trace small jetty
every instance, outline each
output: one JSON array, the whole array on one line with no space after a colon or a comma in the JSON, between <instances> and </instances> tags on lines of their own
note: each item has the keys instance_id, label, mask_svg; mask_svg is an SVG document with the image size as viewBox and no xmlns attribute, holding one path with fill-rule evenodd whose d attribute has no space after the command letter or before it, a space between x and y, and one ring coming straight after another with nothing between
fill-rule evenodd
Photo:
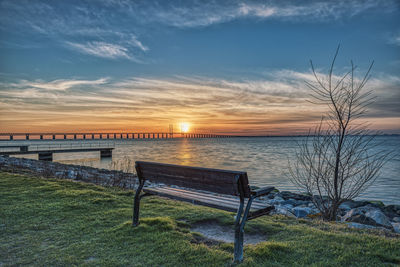
<instances>
[{"instance_id":1,"label":"small jetty","mask_svg":"<svg viewBox=\"0 0 400 267\"><path fill-rule=\"evenodd\" d=\"M79 146L49 146L45 148L37 146L24 145L20 145L0 146L0 155L8 156L15 155L38 154L38 160L53 161L53 153L66 153L87 152L100 151L100 157L103 158L112 157L112 151L115 147L103 147L95 146L95 147L90 144L90 146L83 144ZM30 147L36 147L36 149L30 149Z\"/></svg>"}]
</instances>

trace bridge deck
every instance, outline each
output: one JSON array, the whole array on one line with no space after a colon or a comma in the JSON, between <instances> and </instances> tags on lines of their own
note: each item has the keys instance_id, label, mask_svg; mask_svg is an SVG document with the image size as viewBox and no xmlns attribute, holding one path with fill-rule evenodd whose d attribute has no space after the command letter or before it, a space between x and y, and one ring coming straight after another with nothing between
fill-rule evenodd
<instances>
[{"instance_id":1,"label":"bridge deck","mask_svg":"<svg viewBox=\"0 0 400 267\"><path fill-rule=\"evenodd\" d=\"M1 150L0 155L13 155L30 154L49 153L66 153L85 152L97 151L108 150L112 150L115 148L111 147L101 147L99 148L77 148L67 149L69 148L61 149L54 149L38 150L18 151L2 151Z\"/></svg>"}]
</instances>

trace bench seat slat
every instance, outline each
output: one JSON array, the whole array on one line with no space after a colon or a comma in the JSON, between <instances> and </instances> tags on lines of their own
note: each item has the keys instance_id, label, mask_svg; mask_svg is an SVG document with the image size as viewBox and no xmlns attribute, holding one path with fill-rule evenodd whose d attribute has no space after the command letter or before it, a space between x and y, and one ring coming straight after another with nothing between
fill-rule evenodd
<instances>
[{"instance_id":1,"label":"bench seat slat","mask_svg":"<svg viewBox=\"0 0 400 267\"><path fill-rule=\"evenodd\" d=\"M202 197L213 198L218 198L218 200L225 201L239 205L239 198L232 196L226 195L222 195L214 196L216 195L211 195L208 193L204 193L196 191L176 188L170 187L161 187L165 190L175 191L184 193L188 193L194 197L198 196ZM254 200L252 204L252 208L257 209L261 209L266 207L266 204L256 199L257 200Z\"/></svg>"},{"instance_id":2,"label":"bench seat slat","mask_svg":"<svg viewBox=\"0 0 400 267\"><path fill-rule=\"evenodd\" d=\"M196 200L192 198L190 198L177 194L169 194L164 192L151 190L143 190L146 192L160 196L178 200L188 202L193 204L206 206L231 212L234 212L238 209L232 205L228 206L226 205L222 205L218 202L209 200L209 201L200 200Z\"/></svg>"},{"instance_id":3,"label":"bench seat slat","mask_svg":"<svg viewBox=\"0 0 400 267\"><path fill-rule=\"evenodd\" d=\"M239 202L237 199L233 199L227 200L214 195L206 195L194 194L194 193L190 191L182 192L178 192L164 188L157 189L164 193L174 195L180 195L191 200L191 199L205 201L209 202L213 202L217 201L222 205L232 206L237 208L239 204Z\"/></svg>"},{"instance_id":4,"label":"bench seat slat","mask_svg":"<svg viewBox=\"0 0 400 267\"><path fill-rule=\"evenodd\" d=\"M164 187L160 187L156 188L147 188L143 189L144 192L157 195L179 200L189 202L193 204L201 205L211 207L228 211L232 212L236 212L239 205L239 200L235 198L227 199L227 198L214 195L209 195L191 191L187 190L188 191L182 190L178 191L174 190L176 188ZM266 204L259 202L253 202L251 211L253 211L265 208Z\"/></svg>"}]
</instances>

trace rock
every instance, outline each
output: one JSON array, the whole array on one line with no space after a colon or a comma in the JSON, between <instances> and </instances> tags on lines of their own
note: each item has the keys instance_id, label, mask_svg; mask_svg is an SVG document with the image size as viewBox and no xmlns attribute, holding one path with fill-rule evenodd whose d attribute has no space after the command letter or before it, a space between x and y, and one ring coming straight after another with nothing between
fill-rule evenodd
<instances>
[{"instance_id":1,"label":"rock","mask_svg":"<svg viewBox=\"0 0 400 267\"><path fill-rule=\"evenodd\" d=\"M382 208L385 206L383 202L381 201L369 201L370 205L371 203L372 205L377 207Z\"/></svg>"},{"instance_id":2,"label":"rock","mask_svg":"<svg viewBox=\"0 0 400 267\"><path fill-rule=\"evenodd\" d=\"M352 222L348 223L347 222L348 227L352 228L363 229L376 229L377 227L370 225L368 225Z\"/></svg>"},{"instance_id":3,"label":"rock","mask_svg":"<svg viewBox=\"0 0 400 267\"><path fill-rule=\"evenodd\" d=\"M281 205L287 209L287 210L291 210L295 207L294 206L290 204Z\"/></svg>"},{"instance_id":4,"label":"rock","mask_svg":"<svg viewBox=\"0 0 400 267\"><path fill-rule=\"evenodd\" d=\"M313 207L315 205L311 202L309 201L305 201L299 200L297 201L295 206L309 207L310 202L311 203Z\"/></svg>"},{"instance_id":5,"label":"rock","mask_svg":"<svg viewBox=\"0 0 400 267\"><path fill-rule=\"evenodd\" d=\"M397 233L400 233L400 223L398 222L394 223L392 223L393 230Z\"/></svg>"},{"instance_id":6,"label":"rock","mask_svg":"<svg viewBox=\"0 0 400 267\"><path fill-rule=\"evenodd\" d=\"M298 218L303 218L309 215L312 211L312 209L307 207L296 207L292 209L293 214Z\"/></svg>"},{"instance_id":7,"label":"rock","mask_svg":"<svg viewBox=\"0 0 400 267\"><path fill-rule=\"evenodd\" d=\"M363 224L374 226L377 226L376 222L372 219L371 218L366 216L363 214L359 214L350 217L345 220L348 222L353 222Z\"/></svg>"},{"instance_id":8,"label":"rock","mask_svg":"<svg viewBox=\"0 0 400 267\"><path fill-rule=\"evenodd\" d=\"M311 199L311 197L307 195L299 194L287 191L283 191L277 194L285 200L292 199L297 200L310 201Z\"/></svg>"},{"instance_id":9,"label":"rock","mask_svg":"<svg viewBox=\"0 0 400 267\"><path fill-rule=\"evenodd\" d=\"M375 226L381 226L389 228L393 228L392 227L391 223L388 217L386 217L384 213L379 209L370 205L366 205L368 206L365 206L349 210L342 218L341 220L343 221L352 222L358 222L367 224Z\"/></svg>"},{"instance_id":10,"label":"rock","mask_svg":"<svg viewBox=\"0 0 400 267\"><path fill-rule=\"evenodd\" d=\"M391 222L390 221L388 217L379 209L375 209L373 210L368 211L364 214L368 217L369 217L374 220L377 224L388 228L392 228Z\"/></svg>"},{"instance_id":11,"label":"rock","mask_svg":"<svg viewBox=\"0 0 400 267\"><path fill-rule=\"evenodd\" d=\"M313 202L321 204L321 203L325 203L329 204L330 200L328 196L322 196L322 197L318 195L314 195L313 198Z\"/></svg>"},{"instance_id":12,"label":"rock","mask_svg":"<svg viewBox=\"0 0 400 267\"><path fill-rule=\"evenodd\" d=\"M0 169L4 171L19 172L23 172L45 177L49 177L61 179L69 179L92 183L100 185L120 187L128 189L132 189L136 188L138 179L134 173L125 173L121 171L107 170L84 166L63 164L55 162L34 160L30 159L10 157L4 157L0 156Z\"/></svg>"},{"instance_id":13,"label":"rock","mask_svg":"<svg viewBox=\"0 0 400 267\"><path fill-rule=\"evenodd\" d=\"M276 207L275 205L275 209L269 214L279 214L284 215L290 217L296 218L296 216L283 206L279 205L277 205Z\"/></svg>"},{"instance_id":14,"label":"rock","mask_svg":"<svg viewBox=\"0 0 400 267\"><path fill-rule=\"evenodd\" d=\"M400 217L400 205L389 205L384 207L383 206L382 210L385 214L385 215L389 217L389 218Z\"/></svg>"},{"instance_id":15,"label":"rock","mask_svg":"<svg viewBox=\"0 0 400 267\"><path fill-rule=\"evenodd\" d=\"M347 210L353 209L361 206L361 202L350 200L348 200L344 202L339 206L340 209Z\"/></svg>"},{"instance_id":16,"label":"rock","mask_svg":"<svg viewBox=\"0 0 400 267\"><path fill-rule=\"evenodd\" d=\"M283 205L288 205L297 206L296 203L297 205L297 201L293 199L287 199L289 200L285 200L280 203Z\"/></svg>"},{"instance_id":17,"label":"rock","mask_svg":"<svg viewBox=\"0 0 400 267\"><path fill-rule=\"evenodd\" d=\"M273 199L267 200L267 203L271 205L280 205L282 201L283 202L284 201L281 197L277 196Z\"/></svg>"},{"instance_id":18,"label":"rock","mask_svg":"<svg viewBox=\"0 0 400 267\"><path fill-rule=\"evenodd\" d=\"M394 222L399 222L400 224L400 217L395 217L391 220Z\"/></svg>"},{"instance_id":19,"label":"rock","mask_svg":"<svg viewBox=\"0 0 400 267\"><path fill-rule=\"evenodd\" d=\"M67 177L70 179L76 179L76 175L74 171L72 170L68 170L67 173Z\"/></svg>"}]
</instances>

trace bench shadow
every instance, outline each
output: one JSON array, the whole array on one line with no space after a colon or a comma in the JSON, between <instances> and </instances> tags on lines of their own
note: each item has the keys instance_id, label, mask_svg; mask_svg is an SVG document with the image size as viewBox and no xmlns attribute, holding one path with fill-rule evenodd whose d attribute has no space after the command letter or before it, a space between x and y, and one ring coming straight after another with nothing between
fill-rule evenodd
<instances>
[{"instance_id":1,"label":"bench shadow","mask_svg":"<svg viewBox=\"0 0 400 267\"><path fill-rule=\"evenodd\" d=\"M207 244L212 245L216 245L222 243L234 243L234 237L235 235L234 230L234 226L223 225L219 224L217 220L205 220L203 221L197 222L191 225L190 231L198 234L194 234L196 241ZM244 245L253 244L257 244L261 242L267 241L266 235L262 233L244 233Z\"/></svg>"}]
</instances>

